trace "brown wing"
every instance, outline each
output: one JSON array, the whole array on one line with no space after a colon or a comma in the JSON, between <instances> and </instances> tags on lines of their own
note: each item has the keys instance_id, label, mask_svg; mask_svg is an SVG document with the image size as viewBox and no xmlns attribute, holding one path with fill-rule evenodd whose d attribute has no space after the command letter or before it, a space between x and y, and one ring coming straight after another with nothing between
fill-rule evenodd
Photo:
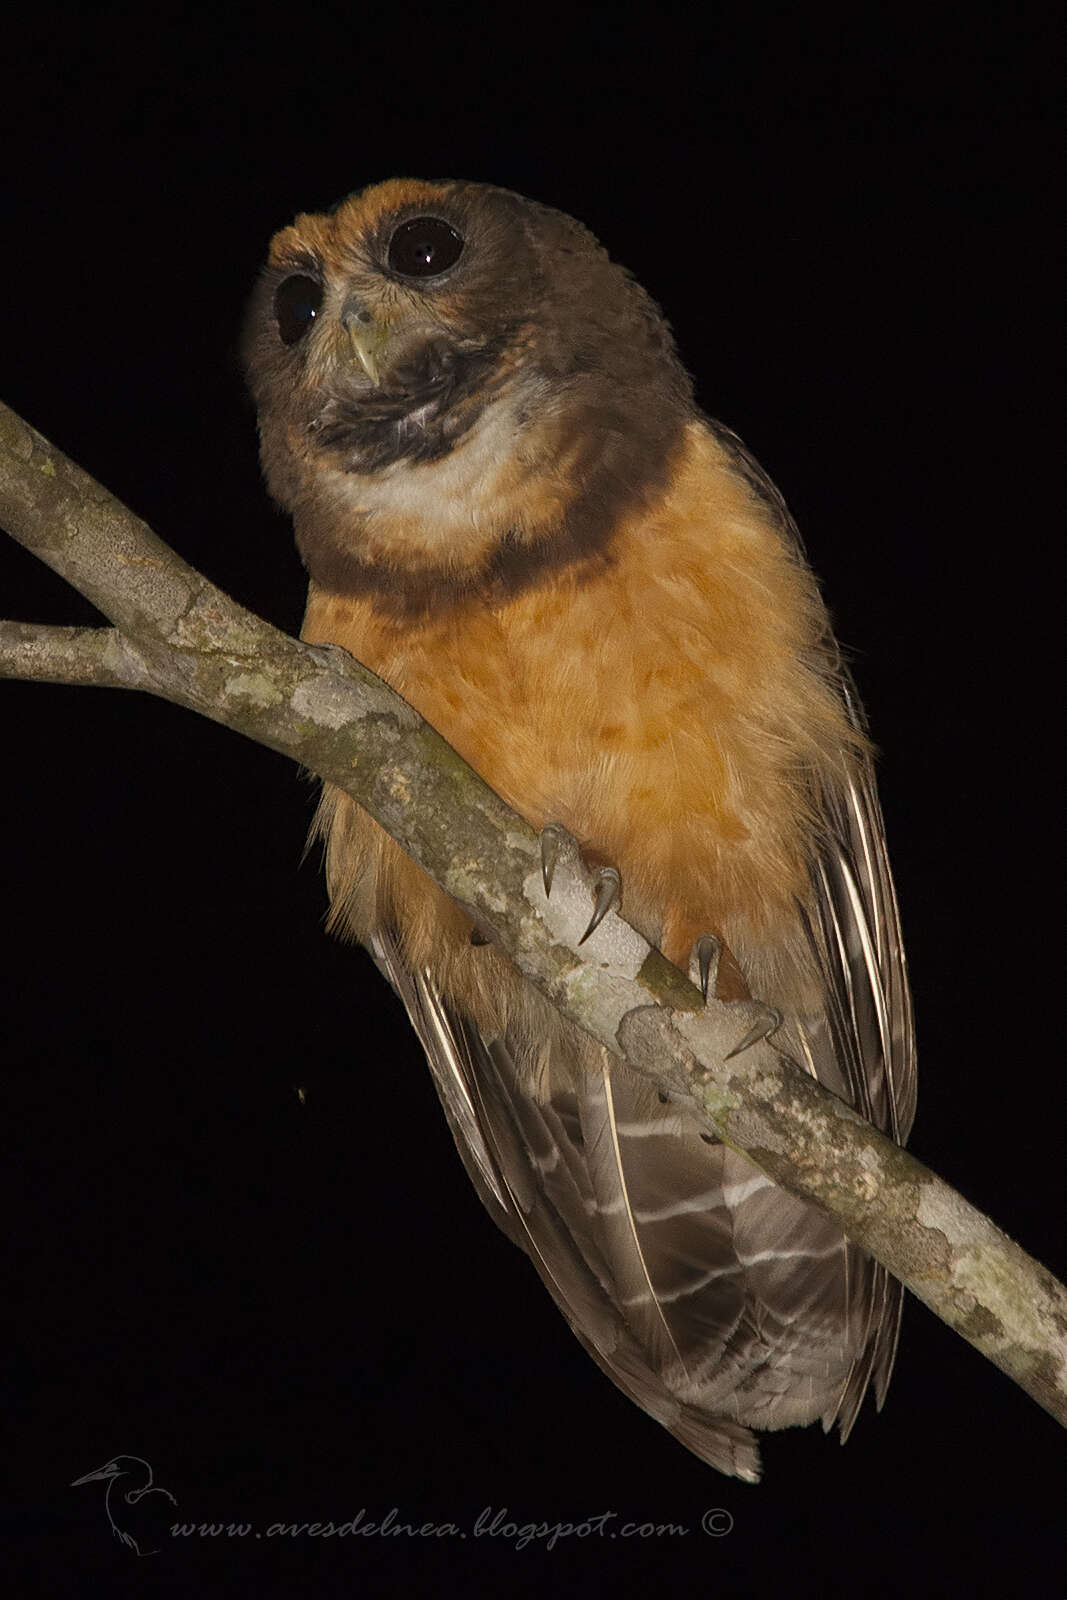
<instances>
[{"instance_id":1,"label":"brown wing","mask_svg":"<svg viewBox=\"0 0 1067 1600\"><path fill-rule=\"evenodd\" d=\"M775 1427L822 1417L827 1427L847 1395L865 1386L854 1376L868 1348L881 1285L872 1281L872 1265L825 1218L775 1186L742 1157L704 1139L694 1121L678 1108L662 1104L649 1084L582 1040L550 1060L538 1041L514 1036L489 1040L441 999L430 974L407 971L390 936L375 939L375 956L406 1005L424 1047L447 1118L472 1180L498 1225L527 1253L584 1346L625 1393L711 1466L753 1480L759 1475L758 1449L746 1425Z\"/></svg>"},{"instance_id":2,"label":"brown wing","mask_svg":"<svg viewBox=\"0 0 1067 1600\"><path fill-rule=\"evenodd\" d=\"M883 822L872 766L866 760L858 778L835 785L823 781L814 800L822 825L811 867L811 901L800 910L823 983L824 1007L815 1017L788 1019L786 1041L813 1076L847 1098L872 1123L901 1143L906 1142L914 1116L916 1097L916 1056L913 1016L897 902L887 854ZM862 1275L870 1337L850 1376L837 1416L843 1440L848 1435L869 1381L873 1380L877 1406L884 1401L895 1354L902 1298L900 1285L862 1253L849 1247L851 1273ZM779 491L734 433L718 422L708 424L727 450L736 469L772 515L783 537L803 555L803 541ZM866 731L859 702L846 669L838 667L838 687L854 726Z\"/></svg>"},{"instance_id":3,"label":"brown wing","mask_svg":"<svg viewBox=\"0 0 1067 1600\"><path fill-rule=\"evenodd\" d=\"M600 1055L579 1045L580 1061L539 1063L550 1079L544 1097L529 1093L530 1063L533 1040L483 1040L476 1028L442 1000L429 974L408 972L389 933L379 932L374 941L375 958L403 1001L424 1047L441 1101L466 1168L494 1220L527 1254L584 1347L624 1392L705 1461L720 1470L755 1481L759 1474L759 1453L749 1430L725 1417L710 1417L671 1383L681 1362L671 1329L680 1319L665 1295L651 1292L650 1280L664 1277L660 1263L644 1263L644 1252L625 1236L635 1223L621 1175L632 1163L630 1148L648 1143L627 1095L624 1117L606 1099L616 1088L618 1073L588 1071L588 1057ZM724 1309L707 1328L724 1348L737 1328L744 1302L726 1218L713 1207L693 1212L693 1226L714 1235L714 1251L702 1245L685 1267L691 1277L733 1279ZM702 1196L717 1199L716 1157L678 1117L656 1103L657 1145L666 1146L672 1178L664 1202L673 1211L679 1206L680 1180L686 1168L676 1142L687 1133L705 1160L697 1183ZM637 1223L638 1236L656 1223ZM683 1265L675 1251L675 1280Z\"/></svg>"},{"instance_id":4,"label":"brown wing","mask_svg":"<svg viewBox=\"0 0 1067 1600\"><path fill-rule=\"evenodd\" d=\"M916 1057L912 1007L896 897L887 856L882 817L870 763L866 763L860 778L836 790L822 789L819 809L825 821L825 835L813 873L817 922L811 934L827 987L835 1047L848 1072L854 1100L868 1118L900 1143L906 1142L913 1121L916 1099ZM861 723L853 689L846 679L841 686L854 722Z\"/></svg>"},{"instance_id":5,"label":"brown wing","mask_svg":"<svg viewBox=\"0 0 1067 1600\"><path fill-rule=\"evenodd\" d=\"M804 1064L825 1081L827 1054L846 1076L850 1100L865 1117L900 1143L906 1142L914 1116L916 1097L916 1057L912 1008L896 898L888 861L881 813L870 765L866 764L859 779L819 795L825 831L812 871L814 915L805 918L824 984L826 1032L821 1043L810 1039ZM884 1402L895 1354L902 1304L902 1287L878 1264L852 1250L868 1277L871 1336L853 1371L837 1417L843 1439L847 1437L869 1382L873 1382L877 1407ZM855 720L860 720L850 684L842 686Z\"/></svg>"}]
</instances>

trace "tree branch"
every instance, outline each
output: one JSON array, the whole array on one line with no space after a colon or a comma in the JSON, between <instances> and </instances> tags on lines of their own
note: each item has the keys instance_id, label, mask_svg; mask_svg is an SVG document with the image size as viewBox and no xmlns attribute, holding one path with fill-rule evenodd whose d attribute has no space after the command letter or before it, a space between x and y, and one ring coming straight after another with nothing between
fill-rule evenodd
<instances>
[{"instance_id":1,"label":"tree branch","mask_svg":"<svg viewBox=\"0 0 1067 1600\"><path fill-rule=\"evenodd\" d=\"M116 630L36 625L0 620L0 659L3 663L3 676L33 681L104 687L145 687L136 681L122 658L121 636Z\"/></svg>"},{"instance_id":2,"label":"tree branch","mask_svg":"<svg viewBox=\"0 0 1067 1600\"><path fill-rule=\"evenodd\" d=\"M244 733L337 784L361 804L568 1018L668 1093L697 1107L709 1130L749 1157L776 1182L822 1207L933 1310L1011 1376L1061 1422L1067 1423L1067 1290L963 1198L764 1041L729 1058L759 1013L753 1003L709 1001L634 928L612 912L580 950L577 946L590 912L585 875L572 844L565 849L548 900L542 886L539 842L533 832L399 696L341 649L305 645L244 610L177 557L148 527L7 408L0 406L0 519L15 536L87 596L115 626L100 631L0 623L0 675L45 681L142 688Z\"/></svg>"}]
</instances>

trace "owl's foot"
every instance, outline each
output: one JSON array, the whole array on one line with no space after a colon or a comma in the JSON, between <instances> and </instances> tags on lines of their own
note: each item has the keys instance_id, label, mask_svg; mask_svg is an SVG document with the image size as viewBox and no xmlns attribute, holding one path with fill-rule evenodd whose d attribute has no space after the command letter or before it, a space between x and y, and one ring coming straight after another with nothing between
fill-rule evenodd
<instances>
[{"instance_id":1,"label":"owl's foot","mask_svg":"<svg viewBox=\"0 0 1067 1600\"><path fill-rule=\"evenodd\" d=\"M713 934L705 934L698 939L692 949L689 967L690 980L700 988L705 1004L712 998L718 998L717 991L720 958L723 950L721 938ZM753 998L746 998L738 1000L727 1000L728 1005L745 1007L751 1020L749 1028L740 1041L724 1058L731 1059L775 1032L782 1022L782 1015L775 1007Z\"/></svg>"},{"instance_id":2,"label":"owl's foot","mask_svg":"<svg viewBox=\"0 0 1067 1600\"><path fill-rule=\"evenodd\" d=\"M574 838L562 824L550 823L542 829L539 836L542 880L547 898L551 896L552 886L557 866L568 856L574 858L572 862L583 876L590 870L583 861L581 852ZM582 945L599 926L610 909L620 906L622 889L620 873L616 867L600 865L592 868L589 884L594 896L594 909L587 926L577 943Z\"/></svg>"},{"instance_id":3,"label":"owl's foot","mask_svg":"<svg viewBox=\"0 0 1067 1600\"><path fill-rule=\"evenodd\" d=\"M777 1008L760 1001L738 1002L756 1012L756 1017L748 1031L737 1045L724 1056L725 1061L732 1059L775 1032L782 1025L782 1014Z\"/></svg>"}]
</instances>

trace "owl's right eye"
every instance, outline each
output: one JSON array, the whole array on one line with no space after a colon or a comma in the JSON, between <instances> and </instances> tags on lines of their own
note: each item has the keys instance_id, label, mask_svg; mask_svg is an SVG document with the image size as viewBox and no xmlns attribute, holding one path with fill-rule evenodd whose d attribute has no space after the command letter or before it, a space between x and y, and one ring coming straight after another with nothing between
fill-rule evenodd
<instances>
[{"instance_id":1,"label":"owl's right eye","mask_svg":"<svg viewBox=\"0 0 1067 1600\"><path fill-rule=\"evenodd\" d=\"M317 280L305 275L298 274L286 278L279 286L274 295L274 312L280 338L288 346L294 345L304 337L321 308L323 297L323 287Z\"/></svg>"}]
</instances>

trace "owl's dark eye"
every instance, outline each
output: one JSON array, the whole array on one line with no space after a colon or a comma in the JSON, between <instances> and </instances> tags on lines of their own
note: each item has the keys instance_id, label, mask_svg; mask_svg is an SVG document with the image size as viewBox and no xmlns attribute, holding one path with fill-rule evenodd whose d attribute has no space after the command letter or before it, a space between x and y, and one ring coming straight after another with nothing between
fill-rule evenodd
<instances>
[{"instance_id":1,"label":"owl's dark eye","mask_svg":"<svg viewBox=\"0 0 1067 1600\"><path fill-rule=\"evenodd\" d=\"M393 233L388 249L388 264L398 275L415 278L427 278L439 276L455 264L464 248L464 240L458 232L443 220L433 217L418 217L403 223Z\"/></svg>"},{"instance_id":2,"label":"owl's dark eye","mask_svg":"<svg viewBox=\"0 0 1067 1600\"><path fill-rule=\"evenodd\" d=\"M279 286L274 295L274 312L281 341L287 345L296 344L307 332L319 311L323 300L323 289L321 284L313 278L299 274L288 277Z\"/></svg>"}]
</instances>

